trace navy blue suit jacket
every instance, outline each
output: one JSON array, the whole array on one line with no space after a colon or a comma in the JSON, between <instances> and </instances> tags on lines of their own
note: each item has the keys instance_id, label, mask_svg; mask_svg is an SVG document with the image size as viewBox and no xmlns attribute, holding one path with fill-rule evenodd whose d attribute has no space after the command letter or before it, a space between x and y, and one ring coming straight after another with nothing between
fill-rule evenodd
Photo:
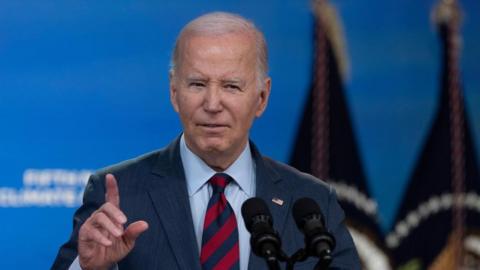
<instances>
[{"instance_id":1,"label":"navy blue suit jacket","mask_svg":"<svg viewBox=\"0 0 480 270\"><path fill-rule=\"evenodd\" d=\"M79 228L90 215L105 202L105 189L104 178L107 173L114 174L118 182L120 197L120 208L127 215L128 223L144 219L149 225L149 229L138 238L132 251L118 263L119 269L166 269L201 270L198 247L194 231L185 178L179 150L179 139L175 139L168 147L104 169L91 176L85 190L83 204L74 214L74 229L68 242L60 248L52 269L67 269L76 257L77 238ZM330 269L360 269L360 264L356 250L350 235L343 223L344 213L337 202L335 193L331 187L308 174L302 173L286 165L261 156L255 146L251 143L252 156L256 165L256 196L265 200L272 214L276 231L280 233L284 250L289 256L304 245L303 236L296 226L291 213L292 204L300 197L311 197L317 201L325 217L327 229L336 237L336 246L333 252L333 260ZM249 269L267 269L266 262L251 253L249 263ZM296 265L295 269L312 269L317 261L312 258ZM272 198L280 198L285 202L281 206L272 202Z\"/></svg>"}]
</instances>

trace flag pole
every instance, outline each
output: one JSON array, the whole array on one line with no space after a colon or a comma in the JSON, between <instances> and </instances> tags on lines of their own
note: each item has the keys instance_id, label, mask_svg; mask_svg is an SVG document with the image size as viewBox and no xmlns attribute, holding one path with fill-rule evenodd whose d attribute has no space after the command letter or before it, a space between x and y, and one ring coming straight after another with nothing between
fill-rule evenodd
<instances>
[{"instance_id":1,"label":"flag pole","mask_svg":"<svg viewBox=\"0 0 480 270\"><path fill-rule=\"evenodd\" d=\"M313 105L312 120L312 133L311 162L310 166L312 174L317 177L326 181L330 179L330 117L331 119L329 106L330 94L330 86L329 53L331 52L337 61L342 77L346 76L348 65L345 54L345 43L343 39L343 33L341 25L338 20L335 8L326 0L312 0L312 8L315 18L315 35L314 66L312 100Z\"/></svg>"},{"instance_id":2,"label":"flag pole","mask_svg":"<svg viewBox=\"0 0 480 270\"><path fill-rule=\"evenodd\" d=\"M450 140L451 162L450 160L451 172L451 185L453 192L454 205L452 209L452 225L455 241L455 266L460 267L462 255L462 245L465 232L465 213L463 206L465 187L465 136L464 131L465 121L464 117L463 96L460 79L460 67L461 41L460 31L461 19L461 12L459 4L457 0L440 0L433 12L433 18L441 35L444 48L445 73L443 74L447 83L447 90L449 98Z\"/></svg>"}]
</instances>

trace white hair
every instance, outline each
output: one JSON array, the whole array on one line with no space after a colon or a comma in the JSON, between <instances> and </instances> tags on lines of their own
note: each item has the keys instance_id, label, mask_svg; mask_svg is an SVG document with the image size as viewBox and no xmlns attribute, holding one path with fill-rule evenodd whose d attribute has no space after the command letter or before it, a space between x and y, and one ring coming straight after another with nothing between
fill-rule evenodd
<instances>
[{"instance_id":1,"label":"white hair","mask_svg":"<svg viewBox=\"0 0 480 270\"><path fill-rule=\"evenodd\" d=\"M215 36L233 33L244 33L253 36L255 42L258 74L258 79L262 80L268 77L268 54L266 42L263 33L257 29L253 22L235 14L224 12L213 12L201 16L188 23L181 31L175 43L173 50L170 67L170 72L173 73L177 66L180 56L180 45L182 41L192 35L209 36Z\"/></svg>"}]
</instances>

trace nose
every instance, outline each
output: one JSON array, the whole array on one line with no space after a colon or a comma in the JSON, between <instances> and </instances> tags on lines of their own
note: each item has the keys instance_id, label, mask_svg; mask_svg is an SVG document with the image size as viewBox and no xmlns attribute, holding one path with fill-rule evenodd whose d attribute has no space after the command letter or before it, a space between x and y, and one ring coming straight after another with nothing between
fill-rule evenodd
<instances>
[{"instance_id":1,"label":"nose","mask_svg":"<svg viewBox=\"0 0 480 270\"><path fill-rule=\"evenodd\" d=\"M216 113L221 111L223 107L222 108L221 95L221 90L219 87L215 86L211 85L213 86L208 87L207 92L206 90L203 106L204 110L211 113Z\"/></svg>"}]
</instances>

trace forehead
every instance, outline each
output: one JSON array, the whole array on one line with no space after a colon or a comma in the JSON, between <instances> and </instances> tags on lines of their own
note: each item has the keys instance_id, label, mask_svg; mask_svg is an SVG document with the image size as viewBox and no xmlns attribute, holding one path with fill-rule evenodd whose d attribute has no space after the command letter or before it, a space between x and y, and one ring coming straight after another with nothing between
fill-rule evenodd
<instances>
[{"instance_id":1,"label":"forehead","mask_svg":"<svg viewBox=\"0 0 480 270\"><path fill-rule=\"evenodd\" d=\"M184 37L179 45L179 57L178 66L182 65L186 68L190 67L193 65L216 65L220 66L225 65L239 65L254 66L256 63L256 50L255 41L253 37L247 33L226 33L228 34L214 35L199 35L191 34Z\"/></svg>"}]
</instances>

